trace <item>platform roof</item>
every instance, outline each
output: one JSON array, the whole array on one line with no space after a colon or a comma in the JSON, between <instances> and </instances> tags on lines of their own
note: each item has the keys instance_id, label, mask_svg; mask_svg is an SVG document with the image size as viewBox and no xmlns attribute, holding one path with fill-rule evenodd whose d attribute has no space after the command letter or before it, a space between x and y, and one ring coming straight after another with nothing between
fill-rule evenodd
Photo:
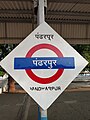
<instances>
[{"instance_id":1,"label":"platform roof","mask_svg":"<svg viewBox=\"0 0 90 120\"><path fill-rule=\"evenodd\" d=\"M73 40L76 40L76 38L79 42L76 43L78 44L82 43L82 39L84 44L90 44L90 34L89 36L90 30L90 0L48 0L47 3L47 8L45 17L45 21L49 23L52 27L56 29L56 31L69 41L69 42L73 44L77 42ZM0 39L0 43L18 43L24 39L36 26L36 18L37 18L34 14L34 8L33 1L31 0L0 0ZM67 33L69 30L70 27L70 31L75 31L79 30L80 34L76 32L76 37L73 37L73 33L74 35L75 33L70 32L68 36ZM17 31L20 32L20 33L17 33ZM84 33L85 35L82 34ZM70 36L71 34L71 38ZM74 30L73 29L74 27ZM20 31L21 29L21 32ZM67 31L64 31L65 30ZM80 35L77 35L78 34ZM65 35L67 36L64 36ZM72 42L73 41L75 42Z\"/></svg>"}]
</instances>

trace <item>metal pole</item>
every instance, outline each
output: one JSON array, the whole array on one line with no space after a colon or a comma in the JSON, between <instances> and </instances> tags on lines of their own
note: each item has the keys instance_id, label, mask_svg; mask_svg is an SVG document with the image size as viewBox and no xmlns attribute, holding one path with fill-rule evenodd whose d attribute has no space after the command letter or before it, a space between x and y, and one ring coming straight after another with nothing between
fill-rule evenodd
<instances>
[{"instance_id":1,"label":"metal pole","mask_svg":"<svg viewBox=\"0 0 90 120\"><path fill-rule=\"evenodd\" d=\"M44 10L44 6L46 1L44 0L38 0L38 7L37 20L37 24L39 25L45 21ZM38 120L47 120L47 110L43 110L43 109L39 107L38 110Z\"/></svg>"},{"instance_id":2,"label":"metal pole","mask_svg":"<svg viewBox=\"0 0 90 120\"><path fill-rule=\"evenodd\" d=\"M43 110L41 107L41 120L48 120L47 117L47 110Z\"/></svg>"},{"instance_id":3,"label":"metal pole","mask_svg":"<svg viewBox=\"0 0 90 120\"><path fill-rule=\"evenodd\" d=\"M38 0L38 7L37 20L37 24L39 25L45 21L44 12L44 0Z\"/></svg>"},{"instance_id":4,"label":"metal pole","mask_svg":"<svg viewBox=\"0 0 90 120\"><path fill-rule=\"evenodd\" d=\"M38 120L48 120L47 117L47 110L43 110L42 108L38 107Z\"/></svg>"},{"instance_id":5,"label":"metal pole","mask_svg":"<svg viewBox=\"0 0 90 120\"><path fill-rule=\"evenodd\" d=\"M38 108L38 120L41 120L41 113L39 105Z\"/></svg>"}]
</instances>

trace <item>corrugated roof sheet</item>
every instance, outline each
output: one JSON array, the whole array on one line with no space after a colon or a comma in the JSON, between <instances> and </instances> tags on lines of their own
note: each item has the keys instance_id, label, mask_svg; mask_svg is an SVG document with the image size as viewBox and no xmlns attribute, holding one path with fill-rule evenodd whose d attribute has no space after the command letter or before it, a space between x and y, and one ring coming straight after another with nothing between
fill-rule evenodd
<instances>
[{"instance_id":1,"label":"corrugated roof sheet","mask_svg":"<svg viewBox=\"0 0 90 120\"><path fill-rule=\"evenodd\" d=\"M45 17L47 22L61 35L65 38L72 43L77 43L75 42L72 41L74 40L76 41L76 38L79 42L78 43L80 43L82 38L82 40L85 39L85 42L90 44L90 22L90 0L48 0L47 11ZM17 43L19 42L29 34L36 25L36 17L37 16L33 15L33 4L32 0L0 0L0 43Z\"/></svg>"},{"instance_id":2,"label":"corrugated roof sheet","mask_svg":"<svg viewBox=\"0 0 90 120\"><path fill-rule=\"evenodd\" d=\"M57 0L56 1L54 0L48 0L48 4L47 11L46 20L51 19L49 20L53 19L54 20L59 19L63 19L63 15L65 16L64 18L65 20L69 20L69 18L71 23L71 19L67 16L70 16L73 18L73 21L75 16L75 21L77 20L83 21L84 20L90 20L90 14L89 16L90 10L90 1L88 0L82 0L82 3L81 0L76 0L76 3L75 0L68 0L66 3L66 0L59 0L61 1ZM30 1L28 0L15 0L17 1L13 0L0 0L0 18L9 18L9 21L11 17L14 18L25 18L29 19L31 18L31 14L33 14L33 4L31 0ZM78 20L79 15L81 16L80 17ZM75 14L76 13L77 13L80 15ZM70 12L70 15L69 14Z\"/></svg>"},{"instance_id":3,"label":"corrugated roof sheet","mask_svg":"<svg viewBox=\"0 0 90 120\"><path fill-rule=\"evenodd\" d=\"M32 6L31 8L31 1L24 1L20 0L22 1L18 0L15 1L11 0L12 1L5 0L7 1L3 0L5 1L1 0L3 1L0 0L0 9L14 9L23 10L23 9L27 10L31 10Z\"/></svg>"}]
</instances>

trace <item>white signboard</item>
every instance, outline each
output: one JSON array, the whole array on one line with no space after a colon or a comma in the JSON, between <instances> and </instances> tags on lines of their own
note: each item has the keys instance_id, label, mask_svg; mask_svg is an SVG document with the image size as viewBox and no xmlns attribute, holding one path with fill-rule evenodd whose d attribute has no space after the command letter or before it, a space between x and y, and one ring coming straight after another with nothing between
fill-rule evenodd
<instances>
[{"instance_id":1,"label":"white signboard","mask_svg":"<svg viewBox=\"0 0 90 120\"><path fill-rule=\"evenodd\" d=\"M85 59L74 50L62 37L51 28L48 24L44 22L40 25L28 36L7 56L0 62L0 65L13 77L28 94L41 106L44 110L48 108L58 97L66 88L80 72L88 63Z\"/></svg>"}]
</instances>

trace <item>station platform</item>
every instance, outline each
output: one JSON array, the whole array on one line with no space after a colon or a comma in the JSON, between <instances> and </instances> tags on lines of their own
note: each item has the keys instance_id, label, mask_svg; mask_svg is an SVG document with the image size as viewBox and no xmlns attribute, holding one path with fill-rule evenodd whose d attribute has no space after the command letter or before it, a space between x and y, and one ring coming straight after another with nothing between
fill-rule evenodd
<instances>
[{"instance_id":1,"label":"station platform","mask_svg":"<svg viewBox=\"0 0 90 120\"><path fill-rule=\"evenodd\" d=\"M52 104L48 110L48 120L90 120L90 89L86 89L88 90L83 90L77 91L73 90L73 91L68 90L62 93L58 99ZM23 92L22 94L19 90L19 93L6 93L0 94L0 120L22 120L24 113L25 115L27 111L27 118L24 119L27 120L38 120L38 107L37 103L36 103L25 93ZM27 102L27 98L29 98L29 101ZM29 105L29 104L28 104L29 102L30 104L30 107ZM29 107L27 110L28 105L29 106Z\"/></svg>"}]
</instances>

